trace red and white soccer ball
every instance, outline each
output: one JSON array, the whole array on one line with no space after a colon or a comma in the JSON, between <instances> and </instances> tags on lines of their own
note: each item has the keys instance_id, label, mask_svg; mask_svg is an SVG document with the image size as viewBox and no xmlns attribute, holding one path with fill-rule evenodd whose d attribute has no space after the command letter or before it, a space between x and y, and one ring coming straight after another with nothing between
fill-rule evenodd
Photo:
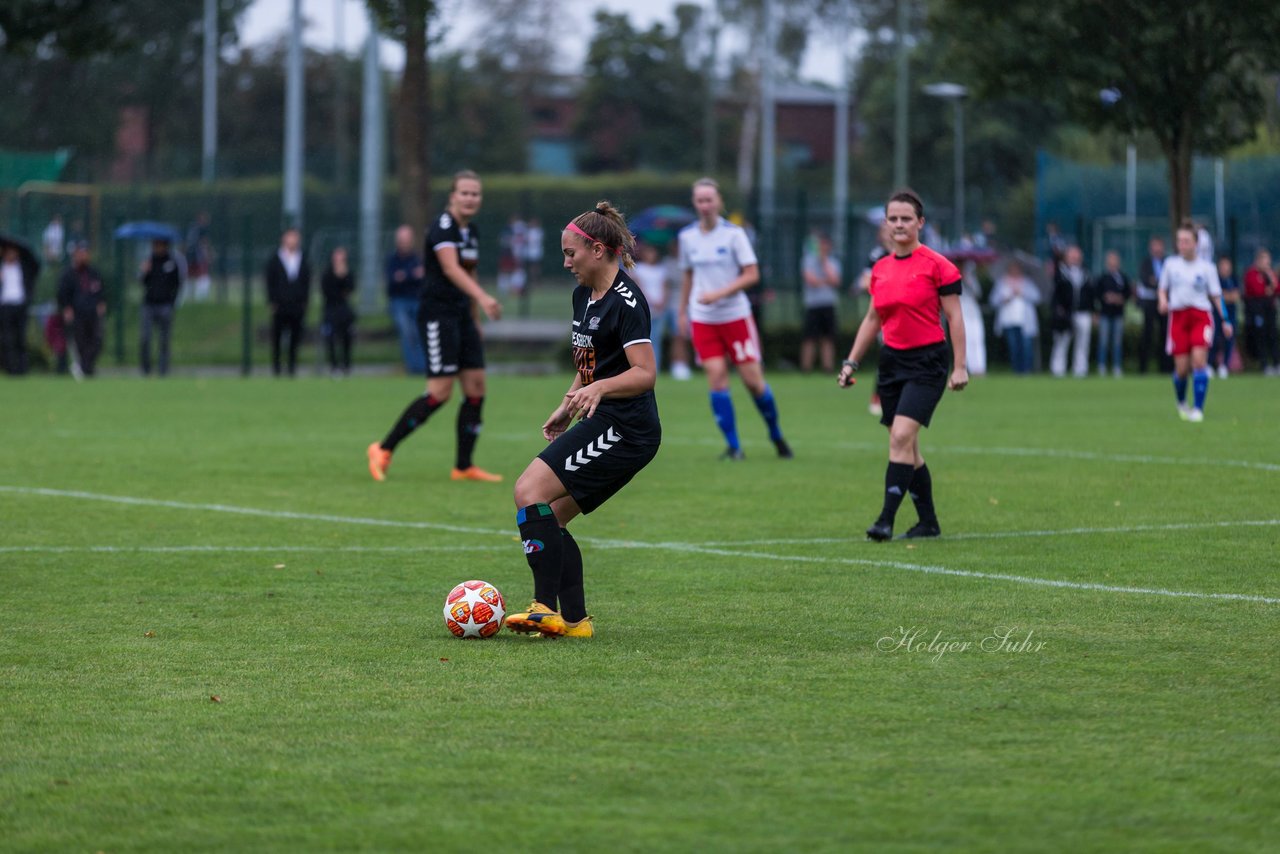
<instances>
[{"instance_id":1,"label":"red and white soccer ball","mask_svg":"<svg viewBox=\"0 0 1280 854\"><path fill-rule=\"evenodd\" d=\"M505 614L505 602L497 588L487 582L479 580L469 580L456 585L447 596L443 611L446 626L458 638L488 638L498 633L502 627Z\"/></svg>"}]
</instances>

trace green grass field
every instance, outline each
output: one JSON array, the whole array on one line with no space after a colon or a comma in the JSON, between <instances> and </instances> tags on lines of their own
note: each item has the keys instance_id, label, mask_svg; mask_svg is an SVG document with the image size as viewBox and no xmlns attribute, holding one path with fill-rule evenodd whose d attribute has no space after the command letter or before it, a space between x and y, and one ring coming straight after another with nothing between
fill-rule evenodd
<instances>
[{"instance_id":1,"label":"green grass field","mask_svg":"<svg viewBox=\"0 0 1280 854\"><path fill-rule=\"evenodd\" d=\"M1213 384L1204 425L1178 422L1166 379L1060 381L990 377L946 398L924 440L946 537L934 542L867 544L860 533L879 510L887 438L865 409L867 383L841 393L828 378L777 375L773 383L797 460L777 461L745 393L734 389L748 461L724 465L701 381L659 385L666 442L654 463L601 511L575 522L598 634L594 641L541 641L505 633L489 641L455 641L441 623L442 598L455 582L477 576L497 584L514 607L527 603L532 585L515 531L510 484L542 445L537 430L569 378L492 378L479 462L508 476L502 485L450 483L455 402L401 447L387 483L370 482L363 454L421 385L415 380L26 380L0 385L0 850L14 851L364 850L559 849L574 851L1275 851L1280 844L1280 581L1279 381L1244 376ZM1021 648L994 651L1004 626ZM898 529L915 520L908 501Z\"/></svg>"}]
</instances>

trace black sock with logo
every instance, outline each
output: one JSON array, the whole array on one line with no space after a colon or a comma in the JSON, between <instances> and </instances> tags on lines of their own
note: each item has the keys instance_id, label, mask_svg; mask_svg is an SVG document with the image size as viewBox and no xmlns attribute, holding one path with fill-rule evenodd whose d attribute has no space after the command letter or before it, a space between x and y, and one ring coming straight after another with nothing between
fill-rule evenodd
<instances>
[{"instance_id":1,"label":"black sock with logo","mask_svg":"<svg viewBox=\"0 0 1280 854\"><path fill-rule=\"evenodd\" d=\"M467 397L460 407L457 420L457 443L456 468L463 470L471 467L473 451L480 433L482 424L481 413L484 397Z\"/></svg>"},{"instance_id":2,"label":"black sock with logo","mask_svg":"<svg viewBox=\"0 0 1280 854\"><path fill-rule=\"evenodd\" d=\"M914 473L914 467L909 463L897 463L890 461L886 470L884 504L879 518L876 522L892 527L898 509L906 495L911 485Z\"/></svg>"},{"instance_id":3,"label":"black sock with logo","mask_svg":"<svg viewBox=\"0 0 1280 854\"><path fill-rule=\"evenodd\" d=\"M556 611L561 581L564 550L562 531L551 507L543 502L519 509L516 518L526 558L534 577L534 597L536 601Z\"/></svg>"},{"instance_id":4,"label":"black sock with logo","mask_svg":"<svg viewBox=\"0 0 1280 854\"><path fill-rule=\"evenodd\" d=\"M381 444L382 448L388 451L394 451L397 445L418 427L425 423L432 414L444 404L429 394L417 397L405 410Z\"/></svg>"}]
</instances>

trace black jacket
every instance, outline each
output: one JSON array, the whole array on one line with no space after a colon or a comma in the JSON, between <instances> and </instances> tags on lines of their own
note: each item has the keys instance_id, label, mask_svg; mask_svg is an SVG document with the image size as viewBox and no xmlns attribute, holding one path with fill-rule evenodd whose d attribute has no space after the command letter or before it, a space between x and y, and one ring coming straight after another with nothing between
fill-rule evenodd
<instances>
[{"instance_id":1,"label":"black jacket","mask_svg":"<svg viewBox=\"0 0 1280 854\"><path fill-rule=\"evenodd\" d=\"M106 305L106 291L102 275L93 266L87 266L82 270L72 267L65 271L60 280L57 295L57 304L60 311L70 306L77 318L96 316L99 305Z\"/></svg>"},{"instance_id":2,"label":"black jacket","mask_svg":"<svg viewBox=\"0 0 1280 854\"><path fill-rule=\"evenodd\" d=\"M1103 316L1110 317L1123 316L1125 304L1130 298L1132 291L1129 279L1122 271L1111 272L1105 271L1094 280L1094 288L1097 301L1097 310ZM1120 303L1108 303L1105 298L1109 293L1120 297Z\"/></svg>"},{"instance_id":3,"label":"black jacket","mask_svg":"<svg viewBox=\"0 0 1280 854\"><path fill-rule=\"evenodd\" d=\"M278 312L286 314L297 315L305 314L309 300L311 271L305 256L301 260L297 277L291 281L277 251L273 253L266 263L265 272L268 302L276 307Z\"/></svg>"},{"instance_id":4,"label":"black jacket","mask_svg":"<svg viewBox=\"0 0 1280 854\"><path fill-rule=\"evenodd\" d=\"M144 290L144 302L148 305L173 305L178 297L182 282L180 270L177 262L172 255L167 253L163 255L152 255L150 261L150 269L140 277Z\"/></svg>"},{"instance_id":5,"label":"black jacket","mask_svg":"<svg viewBox=\"0 0 1280 854\"><path fill-rule=\"evenodd\" d=\"M1076 312L1094 312L1095 302L1094 283L1087 271L1082 285L1077 296L1071 281L1064 273L1065 265L1056 265L1055 269L1053 294L1051 303L1052 317L1052 329L1059 331L1071 329L1071 315Z\"/></svg>"}]
</instances>

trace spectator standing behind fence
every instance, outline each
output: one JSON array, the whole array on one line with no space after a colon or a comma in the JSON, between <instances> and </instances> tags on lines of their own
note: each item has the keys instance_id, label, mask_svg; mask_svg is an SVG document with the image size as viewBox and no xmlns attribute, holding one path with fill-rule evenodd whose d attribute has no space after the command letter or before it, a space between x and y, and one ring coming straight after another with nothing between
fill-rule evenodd
<instances>
[{"instance_id":1,"label":"spectator standing behind fence","mask_svg":"<svg viewBox=\"0 0 1280 854\"><path fill-rule=\"evenodd\" d=\"M990 301L996 312L995 331L1005 339L1009 351L1011 367L1015 374L1029 374L1033 366L1032 339L1026 333L1035 321L1036 307L1040 300L1040 292L1034 282L1026 276L1020 263L1014 260L1009 262L1003 274L997 281L991 294Z\"/></svg>"},{"instance_id":2,"label":"spectator standing behind fence","mask_svg":"<svg viewBox=\"0 0 1280 854\"><path fill-rule=\"evenodd\" d=\"M1238 310L1240 299L1240 283L1234 272L1234 266L1230 256L1224 255L1217 260L1217 268L1222 291L1221 304L1222 312L1220 316L1215 318L1215 335L1211 349L1210 366L1216 361L1219 378L1226 379L1229 375L1231 362L1235 352L1235 336L1226 336L1223 332L1223 323L1228 323L1235 329L1239 329Z\"/></svg>"},{"instance_id":3,"label":"spectator standing behind fence","mask_svg":"<svg viewBox=\"0 0 1280 854\"><path fill-rule=\"evenodd\" d=\"M278 377L282 372L282 347L287 337L287 370L290 377L296 375L297 352L304 333L304 322L309 300L311 271L301 249L301 235L297 228L289 228L282 234L280 247L267 261L265 272L271 321L272 359L273 373Z\"/></svg>"},{"instance_id":4,"label":"spectator standing behind fence","mask_svg":"<svg viewBox=\"0 0 1280 854\"><path fill-rule=\"evenodd\" d=\"M57 305L63 316L65 326L71 328L80 370L85 377L95 376L97 359L103 347L103 319L106 313L106 292L102 275L90 263L90 253L87 243L76 243L72 253L72 266L61 276L57 297Z\"/></svg>"},{"instance_id":5,"label":"spectator standing behind fence","mask_svg":"<svg viewBox=\"0 0 1280 854\"><path fill-rule=\"evenodd\" d=\"M800 369L806 373L812 370L816 351L820 357L821 370L825 373L834 372L835 338L837 327L836 309L842 273L840 261L833 253L833 245L830 236L816 232L807 244L802 261L804 319L800 358Z\"/></svg>"},{"instance_id":6,"label":"spectator standing behind fence","mask_svg":"<svg viewBox=\"0 0 1280 854\"><path fill-rule=\"evenodd\" d=\"M1123 339L1125 306L1131 296L1131 283L1121 269L1121 260L1117 251L1109 250L1105 257L1105 270L1095 281L1095 290L1099 317L1098 326L1097 367L1099 376L1106 376L1109 356L1112 374L1117 378L1123 375Z\"/></svg>"},{"instance_id":7,"label":"spectator standing behind fence","mask_svg":"<svg viewBox=\"0 0 1280 854\"><path fill-rule=\"evenodd\" d=\"M1158 284L1165 260L1165 243L1161 237L1152 237L1149 241L1147 257L1142 261L1138 280L1135 287L1135 300L1143 315L1143 323L1138 356L1140 374L1147 373L1149 361L1153 351L1159 368L1164 373L1172 370L1171 358L1165 353L1165 342L1167 335L1167 318L1158 312Z\"/></svg>"},{"instance_id":8,"label":"spectator standing behind fence","mask_svg":"<svg viewBox=\"0 0 1280 854\"><path fill-rule=\"evenodd\" d=\"M53 214L42 235L42 246L44 258L47 263L60 265L64 261L65 241L65 232L61 216L57 214Z\"/></svg>"},{"instance_id":9,"label":"spectator standing behind fence","mask_svg":"<svg viewBox=\"0 0 1280 854\"><path fill-rule=\"evenodd\" d=\"M352 363L352 346L354 335L356 315L349 302L355 290L354 278L350 269L346 247L339 246L332 251L330 262L322 275L321 288L324 303L322 332L326 343L331 377L338 378L350 374Z\"/></svg>"},{"instance_id":10,"label":"spectator standing behind fence","mask_svg":"<svg viewBox=\"0 0 1280 854\"><path fill-rule=\"evenodd\" d=\"M1244 283L1244 294L1246 323L1248 330L1246 345L1248 355L1259 362L1266 376L1280 375L1280 344L1277 337L1277 274L1271 265L1271 255L1266 248L1259 248L1256 253L1253 266L1246 272Z\"/></svg>"},{"instance_id":11,"label":"spectator standing behind fence","mask_svg":"<svg viewBox=\"0 0 1280 854\"><path fill-rule=\"evenodd\" d=\"M425 268L422 258L415 249L415 237L412 227L403 224L395 231L395 247L386 264L386 289L389 312L397 331L401 346L403 363L407 373L421 375L426 371L425 354L418 328L418 312L425 278Z\"/></svg>"},{"instance_id":12,"label":"spectator standing behind fence","mask_svg":"<svg viewBox=\"0 0 1280 854\"><path fill-rule=\"evenodd\" d=\"M26 332L29 304L34 293L40 265L28 251L25 255L16 246L6 245L0 258L0 355L3 359L4 370L11 375L21 375L27 372L27 351Z\"/></svg>"},{"instance_id":13,"label":"spectator standing behind fence","mask_svg":"<svg viewBox=\"0 0 1280 854\"><path fill-rule=\"evenodd\" d=\"M212 251L210 241L210 221L207 212L198 213L187 233L185 242L184 253L187 266L187 278L190 285L192 298L197 301L204 301L209 298L211 289L211 271Z\"/></svg>"},{"instance_id":14,"label":"spectator standing behind fence","mask_svg":"<svg viewBox=\"0 0 1280 854\"><path fill-rule=\"evenodd\" d=\"M182 271L178 261L171 252L169 240L157 239L152 241L151 256L141 265L140 280L144 290L140 329L140 364L143 375L151 375L151 342L153 326L158 332L158 372L161 377L167 376L170 360L170 341L176 301L183 285Z\"/></svg>"},{"instance_id":15,"label":"spectator standing behind fence","mask_svg":"<svg viewBox=\"0 0 1280 854\"><path fill-rule=\"evenodd\" d=\"M961 310L966 329L966 356L967 366L970 376L984 376L987 371L987 356L985 326L980 303L984 290L974 261L966 261L963 269L960 299Z\"/></svg>"},{"instance_id":16,"label":"spectator standing behind fence","mask_svg":"<svg viewBox=\"0 0 1280 854\"><path fill-rule=\"evenodd\" d=\"M631 276L640 288L650 309L651 323L650 336L655 358L655 375L660 373L663 357L664 315L670 299L667 284L667 270L662 261L661 251L654 244L642 243L637 248L638 255Z\"/></svg>"},{"instance_id":17,"label":"spectator standing behind fence","mask_svg":"<svg viewBox=\"0 0 1280 854\"><path fill-rule=\"evenodd\" d=\"M672 239L667 245L663 264L666 276L666 286L669 297L662 321L671 340L671 377L678 381L691 380L692 372L690 365L690 342L680 328L678 317L679 311L678 298L683 282L683 270L680 263L678 239ZM654 326L659 325L655 319Z\"/></svg>"},{"instance_id":18,"label":"spectator standing behind fence","mask_svg":"<svg viewBox=\"0 0 1280 854\"><path fill-rule=\"evenodd\" d=\"M1093 283L1083 265L1082 252L1078 246L1072 245L1065 250L1063 261L1055 266L1052 305L1053 346L1050 365L1052 374L1056 377L1066 376L1068 348L1072 351L1071 370L1076 379L1087 376L1088 370L1090 338L1093 320L1094 300Z\"/></svg>"}]
</instances>

